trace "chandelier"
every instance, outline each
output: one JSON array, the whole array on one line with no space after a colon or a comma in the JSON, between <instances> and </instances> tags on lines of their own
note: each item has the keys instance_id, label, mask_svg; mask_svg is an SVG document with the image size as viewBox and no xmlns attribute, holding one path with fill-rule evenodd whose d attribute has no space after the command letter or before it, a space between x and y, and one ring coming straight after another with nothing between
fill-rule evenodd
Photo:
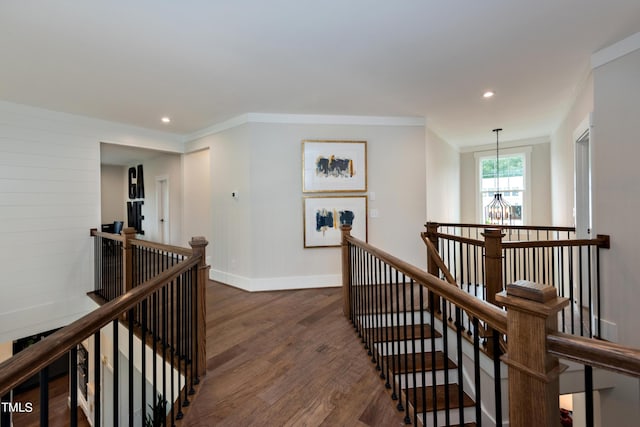
<instances>
[{"instance_id":1,"label":"chandelier","mask_svg":"<svg viewBox=\"0 0 640 427\"><path fill-rule=\"evenodd\" d=\"M496 133L496 173L495 177L496 185L496 192L493 199L485 208L485 216L487 223L494 225L510 224L512 216L512 208L503 198L500 192L499 187L500 170L499 167L499 145L498 139L499 132L503 130L499 128L492 131Z\"/></svg>"}]
</instances>

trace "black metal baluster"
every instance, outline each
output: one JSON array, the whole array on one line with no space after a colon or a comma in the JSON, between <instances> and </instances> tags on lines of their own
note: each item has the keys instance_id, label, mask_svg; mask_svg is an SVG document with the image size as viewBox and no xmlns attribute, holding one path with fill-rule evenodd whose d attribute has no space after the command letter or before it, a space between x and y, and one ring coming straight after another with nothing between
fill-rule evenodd
<instances>
[{"instance_id":1,"label":"black metal baluster","mask_svg":"<svg viewBox=\"0 0 640 427\"><path fill-rule=\"evenodd\" d=\"M117 427L119 424L119 406L120 408L119 399L119 350L118 336L119 328L119 321L117 318L112 321L113 333L113 403L113 419L114 427Z\"/></svg>"},{"instance_id":2,"label":"black metal baluster","mask_svg":"<svg viewBox=\"0 0 640 427\"><path fill-rule=\"evenodd\" d=\"M450 383L449 378L449 370L445 368L444 373L444 391L445 413L445 422L447 426L451 425L450 414L450 392L449 387ZM442 315L443 322L442 331L444 359L445 363L448 363L449 357L448 332L448 326L445 320L443 320L447 318L447 304L443 304L443 317ZM437 399L434 403L434 410L438 410L437 403Z\"/></svg>"},{"instance_id":3,"label":"black metal baluster","mask_svg":"<svg viewBox=\"0 0 640 427\"><path fill-rule=\"evenodd\" d=\"M70 363L70 371L69 375L70 385L70 426L74 427L78 425L78 357L77 346L75 346L69 351Z\"/></svg>"},{"instance_id":4,"label":"black metal baluster","mask_svg":"<svg viewBox=\"0 0 640 427\"><path fill-rule=\"evenodd\" d=\"M418 403L417 392L416 351L417 351L416 340L416 336L415 334L416 330L415 319L416 321L415 305L415 301L414 288L415 284L412 278L409 282L410 288L410 295L411 303L410 305L412 314L411 337L411 343L412 349L411 353L412 357L412 366L413 402L413 415L414 421L417 425L418 420L417 413Z\"/></svg>"},{"instance_id":5,"label":"black metal baluster","mask_svg":"<svg viewBox=\"0 0 640 427\"><path fill-rule=\"evenodd\" d=\"M162 351L162 401L167 401L169 405L173 403L167 400L167 349L168 345L167 340L168 307L167 285L166 285L161 288L161 308L162 312L161 316L162 330L161 334L162 340L161 339ZM163 416L163 425L167 424ZM169 397L173 400L173 395ZM158 259L156 255L156 261Z\"/></svg>"},{"instance_id":6,"label":"black metal baluster","mask_svg":"<svg viewBox=\"0 0 640 427\"><path fill-rule=\"evenodd\" d=\"M574 247L568 247L569 269L569 280L570 302L570 312L569 317L571 324L571 334L575 334L574 303L575 305L574 296L574 280L573 265L573 261L574 255L573 257Z\"/></svg>"},{"instance_id":7,"label":"black metal baluster","mask_svg":"<svg viewBox=\"0 0 640 427\"><path fill-rule=\"evenodd\" d=\"M565 284L566 284L565 279L565 275L564 254L565 250L562 246L558 248L559 256L558 263L559 285L561 289L560 297L565 297L566 293ZM566 308L561 311L562 327L561 332L567 332L566 323Z\"/></svg>"},{"instance_id":8,"label":"black metal baluster","mask_svg":"<svg viewBox=\"0 0 640 427\"><path fill-rule=\"evenodd\" d=\"M437 390L437 377L435 368L437 363L436 356L436 344L435 315L433 308L430 312L430 328L431 354L431 377L432 391L431 400L433 403L433 408L432 415L433 421L432 425L436 426L438 425ZM434 308L435 300L435 295L433 291L429 291L428 300L429 298L429 306ZM447 361L445 359L445 366L448 367ZM426 405L425 410L426 412Z\"/></svg>"},{"instance_id":9,"label":"black metal baluster","mask_svg":"<svg viewBox=\"0 0 640 427\"><path fill-rule=\"evenodd\" d=\"M586 422L586 427L594 427L594 411L593 388L593 376L592 367L588 365L585 365L585 400Z\"/></svg>"},{"instance_id":10,"label":"black metal baluster","mask_svg":"<svg viewBox=\"0 0 640 427\"><path fill-rule=\"evenodd\" d=\"M375 261L373 255L368 254L367 273L369 293L370 319L369 327L367 330L367 338L369 350L368 354L371 356L371 362L375 364L376 363L375 344L375 340L374 336L376 332L377 323L376 300L376 294L377 296L375 278L374 273L375 269L374 265Z\"/></svg>"},{"instance_id":11,"label":"black metal baluster","mask_svg":"<svg viewBox=\"0 0 640 427\"><path fill-rule=\"evenodd\" d=\"M409 365L408 358L408 345L409 347L408 338L409 340L408 324L407 293L407 285L406 276L402 273L403 306L404 320L403 326L404 328L403 340L404 344L404 357L405 385L404 389L405 391L405 416L404 420L406 424L410 424L411 420L409 414L409 400L408 379L409 373L408 369ZM410 325L414 325L412 321Z\"/></svg>"},{"instance_id":12,"label":"black metal baluster","mask_svg":"<svg viewBox=\"0 0 640 427\"><path fill-rule=\"evenodd\" d=\"M49 367L47 366L40 371L39 376L40 390L39 388L40 410L40 427L48 427L49 409Z\"/></svg>"},{"instance_id":13,"label":"black metal baluster","mask_svg":"<svg viewBox=\"0 0 640 427\"><path fill-rule=\"evenodd\" d=\"M589 323L589 329L588 327L589 334L589 338L593 338L594 334L593 327L593 320L592 313L593 315L592 286L592 246L588 245L587 248L587 265L588 279L587 277L588 285L588 293Z\"/></svg>"},{"instance_id":14,"label":"black metal baluster","mask_svg":"<svg viewBox=\"0 0 640 427\"><path fill-rule=\"evenodd\" d=\"M580 332L580 336L584 336L583 308L584 304L583 303L583 295L584 279L583 275L584 271L583 260L583 247L578 247L578 251L579 271L578 275L579 293L579 299L578 308L579 312Z\"/></svg>"},{"instance_id":15,"label":"black metal baluster","mask_svg":"<svg viewBox=\"0 0 640 427\"><path fill-rule=\"evenodd\" d=\"M146 353L147 331L147 299L145 298L141 303L141 361L142 359L141 368L141 403L142 417L143 423L146 419L146 409L147 405L146 400L146 381L147 383L146 374ZM155 358L155 355L151 356Z\"/></svg>"},{"instance_id":16,"label":"black metal baluster","mask_svg":"<svg viewBox=\"0 0 640 427\"><path fill-rule=\"evenodd\" d=\"M199 385L200 381L199 374L200 343L199 338L199 331L200 321L199 312L198 308L200 303L205 304L205 301L200 302L199 285L198 266L194 266L192 276L194 295L194 326L195 330L194 334L195 338L194 347L195 371L195 377L194 384ZM206 327L206 319L203 319L203 327ZM349 289L351 293L351 283L349 283ZM204 296L206 287L203 291ZM350 302L351 306L352 302Z\"/></svg>"},{"instance_id":17,"label":"black metal baluster","mask_svg":"<svg viewBox=\"0 0 640 427\"><path fill-rule=\"evenodd\" d=\"M151 319L152 331L151 330L153 347L152 358L152 390L153 388L152 397L152 402L156 403L156 396L158 395L157 372L157 359L158 353L157 346L159 338L158 334L159 310L158 303L159 305L158 290L152 294L152 315Z\"/></svg>"},{"instance_id":18,"label":"black metal baluster","mask_svg":"<svg viewBox=\"0 0 640 427\"><path fill-rule=\"evenodd\" d=\"M480 355L479 326L478 318L474 317L473 319L474 335L473 343L474 365L475 396L475 410L476 426L481 427L482 423L482 407L481 386L480 363Z\"/></svg>"},{"instance_id":19,"label":"black metal baluster","mask_svg":"<svg viewBox=\"0 0 640 427\"><path fill-rule=\"evenodd\" d=\"M456 306L456 327L457 349L457 362L458 376L458 393L459 415L459 424L464 425L464 386L463 368L462 341L462 312L460 308Z\"/></svg>"},{"instance_id":20,"label":"black metal baluster","mask_svg":"<svg viewBox=\"0 0 640 427\"><path fill-rule=\"evenodd\" d=\"M189 390L187 382L188 378L188 344L189 340L188 317L188 309L189 301L187 285L182 276L178 277L179 285L182 289L182 326L183 338L181 343L182 353L181 359L184 359L184 377L185 381L184 388L184 395L183 406L186 407L190 405L190 402L188 398Z\"/></svg>"},{"instance_id":21,"label":"black metal baluster","mask_svg":"<svg viewBox=\"0 0 640 427\"><path fill-rule=\"evenodd\" d=\"M175 357L177 345L177 330L175 308L177 304L176 301L176 292L175 292L177 284L174 280L168 285L170 290L169 295L169 304L171 308L169 315L170 322L169 333L170 343L171 341L170 350L170 366L175 370ZM172 399L176 395L174 376L173 371L170 378L170 395ZM171 420L173 424L176 419L175 405L171 403Z\"/></svg>"},{"instance_id":22,"label":"black metal baluster","mask_svg":"<svg viewBox=\"0 0 640 427\"><path fill-rule=\"evenodd\" d=\"M599 247L596 251L596 292L597 314L597 320L598 324L597 335L598 338L603 339L602 331L601 326L601 307L600 302L601 304L600 297L600 252Z\"/></svg>"},{"instance_id":23,"label":"black metal baluster","mask_svg":"<svg viewBox=\"0 0 640 427\"><path fill-rule=\"evenodd\" d=\"M398 388L399 391L398 396L398 402L397 407L398 411L404 411L404 407L402 403L403 399L403 388L404 368L406 365L401 363L402 357L401 348L404 344L406 350L406 339L402 340L401 328L406 329L406 327L401 321L400 313L401 309L400 294L400 288L399 271L395 269L396 282L396 294L398 306L397 317L398 333L397 350L396 354L398 359L398 364L400 368L398 378L399 383ZM403 319L406 320L406 300L404 300L404 306Z\"/></svg>"},{"instance_id":24,"label":"black metal baluster","mask_svg":"<svg viewBox=\"0 0 640 427\"><path fill-rule=\"evenodd\" d=\"M390 390L391 386L389 381L390 373L389 361L391 357L389 349L389 323L388 318L389 314L388 299L388 289L389 285L387 280L386 271L386 265L379 261L379 269L378 274L384 287L383 310L383 328L384 333L382 339L384 340L383 351L381 351L382 364L383 370L381 374L381 378L385 379L385 388Z\"/></svg>"},{"instance_id":25,"label":"black metal baluster","mask_svg":"<svg viewBox=\"0 0 640 427\"><path fill-rule=\"evenodd\" d=\"M378 262L377 258L372 256L369 273L373 282L372 291L372 304L373 328L369 330L371 345L371 349L372 355L371 362L376 364L376 370L381 371L376 345L379 345L380 316L379 309L380 306L379 301L379 295L380 285L376 273L377 269L376 267Z\"/></svg>"},{"instance_id":26,"label":"black metal baluster","mask_svg":"<svg viewBox=\"0 0 640 427\"><path fill-rule=\"evenodd\" d=\"M397 354L395 350L396 344L396 331L397 323L394 321L396 312L394 304L394 289L397 289L396 285L393 281L393 272L388 264L385 269L385 277L391 286L389 294L390 294L390 302L391 312L387 315L390 322L389 328L391 333L390 349L389 354L391 361L391 374L393 378L391 383L392 387L392 395L391 393L392 400L397 400L398 398L397 388L395 379L396 377L396 372L399 372L399 369L396 369L397 361Z\"/></svg>"},{"instance_id":27,"label":"black metal baluster","mask_svg":"<svg viewBox=\"0 0 640 427\"><path fill-rule=\"evenodd\" d=\"M425 316L424 293L424 287L420 284L419 289L420 322L421 350L421 377L422 391L421 396L422 400L421 404L423 409L422 414L422 420L423 426L426 422L427 402L426 394L427 396L426 373L426 360L425 351L427 347L425 339ZM430 349L432 353L435 352L435 348L431 347ZM436 367L432 366L432 371ZM415 382L413 387L416 387Z\"/></svg>"},{"instance_id":28,"label":"black metal baluster","mask_svg":"<svg viewBox=\"0 0 640 427\"><path fill-rule=\"evenodd\" d=\"M134 327L133 318L134 310L130 309L127 314L128 326L128 411L129 427L133 427L134 413L134 367L133 344Z\"/></svg>"},{"instance_id":29,"label":"black metal baluster","mask_svg":"<svg viewBox=\"0 0 640 427\"><path fill-rule=\"evenodd\" d=\"M500 362L500 357L501 353L499 341L499 335L498 331L494 329L493 332L493 351L494 373L494 392L496 401L495 403L496 407L495 408L496 426L502 426L502 410L501 385Z\"/></svg>"},{"instance_id":30,"label":"black metal baluster","mask_svg":"<svg viewBox=\"0 0 640 427\"><path fill-rule=\"evenodd\" d=\"M101 332L97 331L94 335L94 412L93 427L101 427L101 404L102 400L101 391L102 387L101 380Z\"/></svg>"}]
</instances>

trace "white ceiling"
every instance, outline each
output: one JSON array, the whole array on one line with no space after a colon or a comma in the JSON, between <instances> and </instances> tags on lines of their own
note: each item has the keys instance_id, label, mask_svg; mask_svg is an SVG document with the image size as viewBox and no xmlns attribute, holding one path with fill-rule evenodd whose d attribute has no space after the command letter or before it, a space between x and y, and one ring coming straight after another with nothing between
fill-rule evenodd
<instances>
[{"instance_id":1,"label":"white ceiling","mask_svg":"<svg viewBox=\"0 0 640 427\"><path fill-rule=\"evenodd\" d=\"M0 5L0 99L181 134L189 134L246 112L312 114L330 114L426 117L428 126L456 147L491 143L495 126L505 128L501 141L548 135L556 128L575 92L589 73L591 54L640 31L640 0L457 0L379 0L233 0L109 0L97 1L75 0L1 0ZM497 94L490 102L480 96L488 88ZM164 114L173 118L168 126L159 121Z\"/></svg>"}]
</instances>

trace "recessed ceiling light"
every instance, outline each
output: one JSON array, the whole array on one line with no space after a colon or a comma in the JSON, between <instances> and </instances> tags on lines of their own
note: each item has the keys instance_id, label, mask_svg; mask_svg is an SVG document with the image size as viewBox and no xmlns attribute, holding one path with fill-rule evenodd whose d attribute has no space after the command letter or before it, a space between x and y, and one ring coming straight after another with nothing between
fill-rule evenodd
<instances>
[{"instance_id":1,"label":"recessed ceiling light","mask_svg":"<svg viewBox=\"0 0 640 427\"><path fill-rule=\"evenodd\" d=\"M494 96L494 92L492 91L486 91L483 95L483 97L489 99L487 98L492 98Z\"/></svg>"},{"instance_id":2,"label":"recessed ceiling light","mask_svg":"<svg viewBox=\"0 0 640 427\"><path fill-rule=\"evenodd\" d=\"M166 117L162 117L161 121L164 123L170 123L171 121L171 119L170 118L165 116Z\"/></svg>"}]
</instances>

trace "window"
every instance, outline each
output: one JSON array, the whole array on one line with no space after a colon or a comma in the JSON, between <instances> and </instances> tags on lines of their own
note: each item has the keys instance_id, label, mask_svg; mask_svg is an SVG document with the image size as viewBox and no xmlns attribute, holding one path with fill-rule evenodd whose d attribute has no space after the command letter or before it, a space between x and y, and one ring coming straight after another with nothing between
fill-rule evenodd
<instances>
[{"instance_id":1,"label":"window","mask_svg":"<svg viewBox=\"0 0 640 427\"><path fill-rule=\"evenodd\" d=\"M496 167L495 152L486 152L476 153L478 177L479 202L477 211L480 222L484 224L488 223L484 209L492 200L498 189L504 200L512 206L512 218L511 225L523 225L527 222L528 202L529 197L528 190L528 169L530 147L523 148L500 150L499 165L499 171Z\"/></svg>"}]
</instances>

